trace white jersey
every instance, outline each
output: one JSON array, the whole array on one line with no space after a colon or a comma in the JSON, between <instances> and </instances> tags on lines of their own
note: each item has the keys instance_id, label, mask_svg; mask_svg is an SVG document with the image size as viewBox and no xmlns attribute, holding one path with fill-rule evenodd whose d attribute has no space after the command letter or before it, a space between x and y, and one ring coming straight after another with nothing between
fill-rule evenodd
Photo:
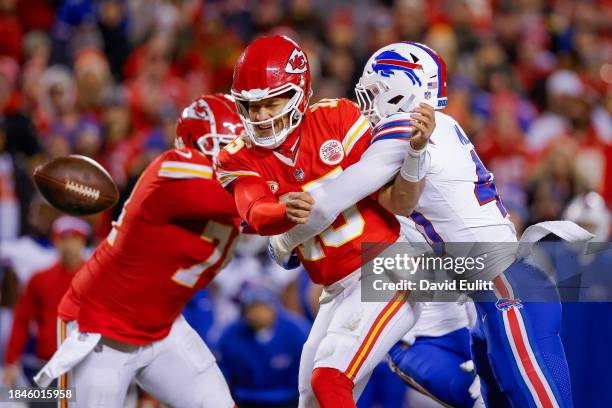
<instances>
[{"instance_id":1,"label":"white jersey","mask_svg":"<svg viewBox=\"0 0 612 408\"><path fill-rule=\"evenodd\" d=\"M430 139L424 162L425 184L417 205L411 216L420 231L430 243L439 242L516 242L515 231L495 187L493 174L487 170L479 158L474 147L456 121L449 116L436 111L436 127ZM373 142L395 138L406 138L405 128L410 119L410 113L398 113L387 117L380 122L373 131Z\"/></svg>"},{"instance_id":2,"label":"white jersey","mask_svg":"<svg viewBox=\"0 0 612 408\"><path fill-rule=\"evenodd\" d=\"M471 328L473 319L471 315L475 313L473 305L469 303L447 302L422 302L422 307L420 315L416 323L402 339L404 341L409 344L413 344L416 337L440 337L462 328ZM428 245L423 236L416 228L415 223L409 218L398 216L397 218L401 226L401 241L409 242L415 246L424 245Z\"/></svg>"},{"instance_id":3,"label":"white jersey","mask_svg":"<svg viewBox=\"0 0 612 408\"><path fill-rule=\"evenodd\" d=\"M471 303L443 302L422 302L422 307L420 315L414 326L405 334L402 340L409 344L413 344L416 337L440 337L463 328L470 328L470 318L469 314L474 305Z\"/></svg>"},{"instance_id":4,"label":"white jersey","mask_svg":"<svg viewBox=\"0 0 612 408\"><path fill-rule=\"evenodd\" d=\"M507 268L514 260L514 251L505 243L517 241L514 228L495 188L493 176L484 166L476 154L474 147L455 120L445 114L435 112L436 127L430 139L421 170L425 175L425 184L415 210L411 215L418 229L435 249L442 247L444 253L457 256L478 256L487 252L487 272L480 277L496 276ZM373 129L372 143L358 162L348 167L340 175L323 186L310 191L315 203L308 221L274 238L274 245L281 253L288 252L304 241L320 233L334 221L339 213L394 179L401 167L405 157L407 144L411 137L410 114L401 113L387 116ZM477 243L485 243L469 248L464 245L450 245L446 243Z\"/></svg>"}]
</instances>

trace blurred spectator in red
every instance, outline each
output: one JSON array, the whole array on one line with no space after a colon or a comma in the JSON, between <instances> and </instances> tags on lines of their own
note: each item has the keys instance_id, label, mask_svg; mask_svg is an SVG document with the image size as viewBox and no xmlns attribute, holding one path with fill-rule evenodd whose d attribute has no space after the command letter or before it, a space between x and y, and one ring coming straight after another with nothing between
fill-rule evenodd
<instances>
[{"instance_id":1,"label":"blurred spectator in red","mask_svg":"<svg viewBox=\"0 0 612 408\"><path fill-rule=\"evenodd\" d=\"M18 17L16 5L18 0L0 0L0 37L3 41L0 41L0 56L3 55L9 56L19 61L21 57L21 46L23 34L23 30Z\"/></svg>"},{"instance_id":2,"label":"blurred spectator in red","mask_svg":"<svg viewBox=\"0 0 612 408\"><path fill-rule=\"evenodd\" d=\"M55 19L56 11L55 9L60 1L38 0L28 0L26 1L17 1L17 7L19 14L20 20L25 31L38 30L50 31L53 25Z\"/></svg>"},{"instance_id":3,"label":"blurred spectator in red","mask_svg":"<svg viewBox=\"0 0 612 408\"><path fill-rule=\"evenodd\" d=\"M154 35L146 44L135 52L126 66L127 71L138 75L128 84L128 98L131 111L133 124L136 131L147 131L160 123L162 110L174 107L177 111L188 103L188 93L185 82L173 72L171 65L171 53L173 45L170 39L161 35Z\"/></svg>"},{"instance_id":4,"label":"blurred spectator in red","mask_svg":"<svg viewBox=\"0 0 612 408\"><path fill-rule=\"evenodd\" d=\"M21 358L26 346L29 335L34 334L30 330L32 325L36 326L35 340L36 346L35 353L40 362L40 367L52 356L56 349L57 308L61 299L68 287L73 276L85 260L84 251L89 233L89 226L85 221L74 217L64 216L57 219L53 225L53 242L59 253L59 260L56 264L49 268L34 274L19 298L15 307L13 326L5 357L6 365L4 375L4 383L9 387L14 386L19 373Z\"/></svg>"}]
</instances>

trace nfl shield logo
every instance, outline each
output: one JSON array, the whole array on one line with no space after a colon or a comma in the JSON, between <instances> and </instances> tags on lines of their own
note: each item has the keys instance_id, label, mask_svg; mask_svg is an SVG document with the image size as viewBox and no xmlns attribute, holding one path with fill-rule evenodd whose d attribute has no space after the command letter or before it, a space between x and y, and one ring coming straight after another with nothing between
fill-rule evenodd
<instances>
[{"instance_id":1,"label":"nfl shield logo","mask_svg":"<svg viewBox=\"0 0 612 408\"><path fill-rule=\"evenodd\" d=\"M304 180L305 176L305 175L304 171L300 168L299 168L294 171L294 176L297 181L301 182Z\"/></svg>"}]
</instances>

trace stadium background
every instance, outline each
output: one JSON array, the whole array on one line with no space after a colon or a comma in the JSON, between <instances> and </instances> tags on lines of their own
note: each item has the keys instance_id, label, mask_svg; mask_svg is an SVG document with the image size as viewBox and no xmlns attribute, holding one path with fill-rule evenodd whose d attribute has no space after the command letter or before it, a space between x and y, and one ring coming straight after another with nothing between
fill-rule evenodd
<instances>
[{"instance_id":1,"label":"stadium background","mask_svg":"<svg viewBox=\"0 0 612 408\"><path fill-rule=\"evenodd\" d=\"M538 221L560 218L573 197L592 190L602 195L609 208L612 198L612 8L608 1L559 1L416 0L380 1L264 0L260 1L148 0L0 0L0 271L3 286L0 319L0 352L10 332L11 308L32 274L53 262L55 255L49 240L52 221L58 216L35 192L29 175L36 166L58 156L75 153L91 156L109 169L125 201L140 172L155 156L172 145L176 118L184 106L200 94L229 91L234 63L244 46L259 34L280 33L296 39L307 52L313 74L314 102L322 98L353 97L353 87L370 52L398 40L418 40L441 52L448 68L449 104L445 112L456 118L473 140L485 165L494 172L499 190L518 230ZM295 326L307 330L316 294L302 272L286 273L269 264L261 253L262 242L254 239L239 246L237 259L220 275L218 283L190 304L187 314L211 346L218 344L225 328L240 320L253 299L266 302L282 314L289 310L300 315ZM111 212L87 218L91 226L90 247L104 237L122 205ZM390 400L388 407L397 406L404 390L398 382L394 392L382 389L395 381L382 368L371 384ZM288 390L297 382L295 363L277 362L292 374L284 376ZM277 340L298 351L300 336ZM266 371L253 376L265 391Z\"/></svg>"}]
</instances>

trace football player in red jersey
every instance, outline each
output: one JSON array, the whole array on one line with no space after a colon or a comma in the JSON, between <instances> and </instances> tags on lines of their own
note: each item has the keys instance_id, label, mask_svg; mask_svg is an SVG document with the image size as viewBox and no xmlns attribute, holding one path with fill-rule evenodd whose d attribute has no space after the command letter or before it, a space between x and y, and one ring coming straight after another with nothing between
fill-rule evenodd
<instances>
[{"instance_id":1,"label":"football player in red jersey","mask_svg":"<svg viewBox=\"0 0 612 408\"><path fill-rule=\"evenodd\" d=\"M340 175L344 169L359 160L370 144L370 127L355 104L345 99L323 100L308 108L311 93L309 65L305 54L295 42L283 36L258 38L246 48L235 66L232 91L247 137L237 138L218 155L217 178L234 195L239 214L261 235L279 234L307 220L313 203L308 191L322 186ZM399 235L399 222L379 204L375 194L364 198L340 213L330 227L298 247L299 258L314 282L325 286L320 302L320 308L308 340L304 346L300 367L300 407L353 407L372 370L393 344L405 334L413 324L418 311L406 301L408 293L398 292L389 303L361 302L359 267L378 255L384 248L397 240ZM364 241L382 243L376 250L362 254L361 245ZM431 132L431 125L422 131Z\"/></svg>"},{"instance_id":2,"label":"football player in red jersey","mask_svg":"<svg viewBox=\"0 0 612 408\"><path fill-rule=\"evenodd\" d=\"M144 171L107 239L99 245L91 258L77 274L59 307L61 346L52 359L35 378L44 387L54 378L60 376L59 387L75 387L77 407L122 407L130 381L135 379L141 387L161 401L179 407L234 407L229 390L212 354L197 334L184 320L180 312L197 290L204 288L231 257L235 240L239 233L239 221L233 198L214 179L211 156L225 143L243 131L231 98L222 95L200 97L183 111L177 125L176 148L165 152L152 162Z\"/></svg>"}]
</instances>

